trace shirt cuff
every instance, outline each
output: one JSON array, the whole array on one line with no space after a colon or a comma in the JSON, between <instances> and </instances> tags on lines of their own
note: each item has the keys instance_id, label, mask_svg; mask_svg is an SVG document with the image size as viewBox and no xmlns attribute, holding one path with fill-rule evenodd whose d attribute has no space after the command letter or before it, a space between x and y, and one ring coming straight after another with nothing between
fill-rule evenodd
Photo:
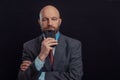
<instances>
[{"instance_id":1,"label":"shirt cuff","mask_svg":"<svg viewBox=\"0 0 120 80\"><path fill-rule=\"evenodd\" d=\"M45 72L42 72L38 80L45 80Z\"/></svg>"},{"instance_id":2,"label":"shirt cuff","mask_svg":"<svg viewBox=\"0 0 120 80\"><path fill-rule=\"evenodd\" d=\"M40 71L40 70L43 66L45 62L41 61L38 57L36 57L35 62L35 66L38 71Z\"/></svg>"}]
</instances>

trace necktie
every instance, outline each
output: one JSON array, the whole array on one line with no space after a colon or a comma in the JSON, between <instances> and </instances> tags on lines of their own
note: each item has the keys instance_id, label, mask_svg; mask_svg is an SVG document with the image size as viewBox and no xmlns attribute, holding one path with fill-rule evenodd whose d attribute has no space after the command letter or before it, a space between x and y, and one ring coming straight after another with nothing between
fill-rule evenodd
<instances>
[{"instance_id":1,"label":"necktie","mask_svg":"<svg viewBox=\"0 0 120 80\"><path fill-rule=\"evenodd\" d=\"M53 57L53 51L50 51L49 56L51 65L53 65L54 58Z\"/></svg>"}]
</instances>

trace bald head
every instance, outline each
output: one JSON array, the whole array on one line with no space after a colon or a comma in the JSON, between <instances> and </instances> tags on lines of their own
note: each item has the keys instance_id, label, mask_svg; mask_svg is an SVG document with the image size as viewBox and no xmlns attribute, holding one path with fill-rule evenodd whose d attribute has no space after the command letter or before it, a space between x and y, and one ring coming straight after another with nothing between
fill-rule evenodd
<instances>
[{"instance_id":1,"label":"bald head","mask_svg":"<svg viewBox=\"0 0 120 80\"><path fill-rule=\"evenodd\" d=\"M60 14L57 8L51 5L46 5L48 6L43 7L40 12L40 18L42 18L42 16L48 16L49 13L50 16L54 16L53 15L60 18Z\"/></svg>"},{"instance_id":2,"label":"bald head","mask_svg":"<svg viewBox=\"0 0 120 80\"><path fill-rule=\"evenodd\" d=\"M41 27L42 32L43 31L48 30L55 30L57 32L58 31L62 20L61 21L60 14L57 8L51 5L46 5L48 6L43 7L40 12L39 17L40 17L38 21Z\"/></svg>"}]
</instances>

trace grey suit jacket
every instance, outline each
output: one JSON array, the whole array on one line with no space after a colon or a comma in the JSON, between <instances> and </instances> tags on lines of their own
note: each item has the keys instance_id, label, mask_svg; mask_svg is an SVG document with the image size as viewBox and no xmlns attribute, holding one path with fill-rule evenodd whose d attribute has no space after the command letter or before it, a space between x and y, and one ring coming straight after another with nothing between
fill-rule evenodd
<instances>
[{"instance_id":1,"label":"grey suit jacket","mask_svg":"<svg viewBox=\"0 0 120 80\"><path fill-rule=\"evenodd\" d=\"M81 42L77 40L71 38L63 35L61 34L60 33L60 37L58 41L59 44L56 47L55 53L54 56L54 61L53 68L51 71L50 61L48 57L47 57L43 68L39 71L36 70L34 61L38 54L39 54L40 50L40 48L42 40L42 36L36 38L25 43L23 47L23 55L22 60L28 60L32 61L32 63L29 68L25 71L23 71L19 70L18 76L18 80L38 80L39 75L40 77L41 72L46 72L45 76L45 80L80 80L82 79L83 71L82 64L81 47Z\"/></svg>"}]
</instances>

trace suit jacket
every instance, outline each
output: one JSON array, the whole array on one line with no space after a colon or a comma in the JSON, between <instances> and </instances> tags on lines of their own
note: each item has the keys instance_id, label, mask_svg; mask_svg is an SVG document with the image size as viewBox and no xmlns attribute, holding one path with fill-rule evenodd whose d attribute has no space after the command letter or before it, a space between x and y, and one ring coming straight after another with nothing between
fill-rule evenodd
<instances>
[{"instance_id":1,"label":"suit jacket","mask_svg":"<svg viewBox=\"0 0 120 80\"><path fill-rule=\"evenodd\" d=\"M82 64L81 47L81 42L77 40L71 38L64 35L60 34L60 37L58 41L59 44L56 47L54 57L54 61L53 68L51 71L50 61L48 57L46 58L44 66L40 71L37 71L35 67L35 63L34 61L36 57L37 57L40 52L42 39L42 36L36 38L29 41L24 44L23 49L23 53L22 60L30 60L32 63L29 68L25 71L23 71L19 70L18 76L18 80L38 80L39 75L40 77L41 72L46 72L45 76L45 80L80 80L82 79L83 71Z\"/></svg>"}]
</instances>

